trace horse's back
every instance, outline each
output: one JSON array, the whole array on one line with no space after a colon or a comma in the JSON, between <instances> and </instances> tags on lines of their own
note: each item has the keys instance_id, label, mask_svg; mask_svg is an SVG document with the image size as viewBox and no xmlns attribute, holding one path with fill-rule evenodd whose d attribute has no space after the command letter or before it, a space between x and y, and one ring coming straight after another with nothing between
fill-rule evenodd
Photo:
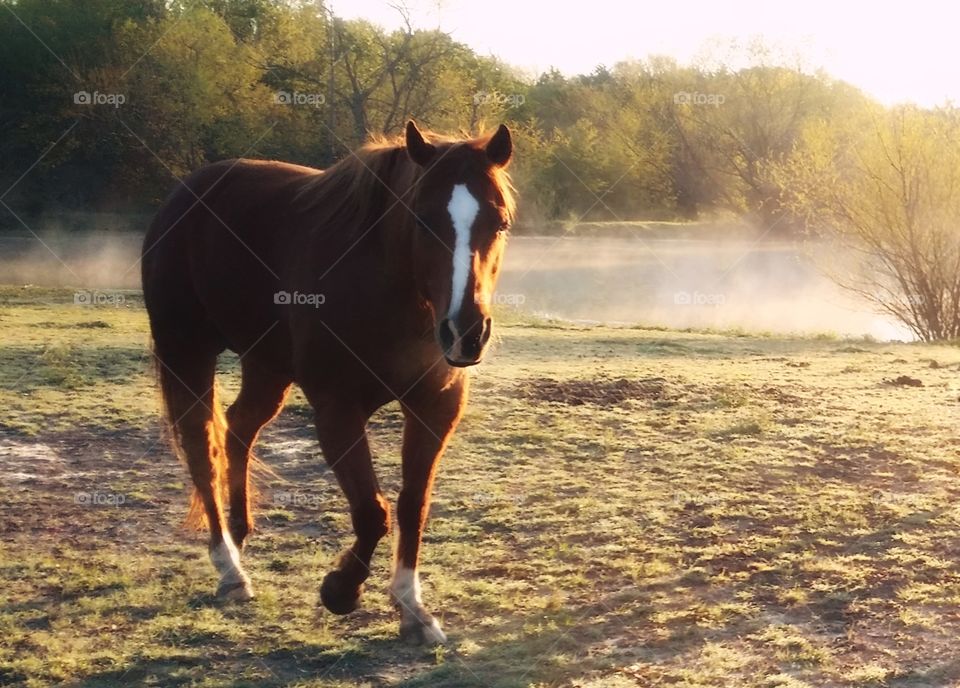
<instances>
[{"instance_id":1,"label":"horse's back","mask_svg":"<svg viewBox=\"0 0 960 688\"><path fill-rule=\"evenodd\" d=\"M268 230L279 227L278 216L291 212L291 203L303 181L323 173L313 168L275 161L235 159L209 164L185 177L171 193L158 211L145 237L143 255L145 266L172 259L169 254L180 254L189 247L210 239L219 240L225 234L238 240L262 243L258 234L268 234Z\"/></svg>"},{"instance_id":2,"label":"horse's back","mask_svg":"<svg viewBox=\"0 0 960 688\"><path fill-rule=\"evenodd\" d=\"M291 258L291 247L298 243L291 238L301 223L297 221L296 197L304 182L322 172L308 167L279 162L238 159L224 161L205 166L183 179L159 210L146 235L141 259L144 297L154 331L189 330L202 331L207 339L219 339L221 348L242 349L255 343L276 320L272 301L264 304L264 296L279 292L282 276Z\"/></svg>"}]
</instances>

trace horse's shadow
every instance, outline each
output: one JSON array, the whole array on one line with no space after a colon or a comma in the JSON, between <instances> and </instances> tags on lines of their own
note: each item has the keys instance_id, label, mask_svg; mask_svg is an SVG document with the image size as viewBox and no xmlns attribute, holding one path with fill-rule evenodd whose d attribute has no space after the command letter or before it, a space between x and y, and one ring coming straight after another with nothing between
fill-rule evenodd
<instances>
[{"instance_id":1,"label":"horse's shadow","mask_svg":"<svg viewBox=\"0 0 960 688\"><path fill-rule=\"evenodd\" d=\"M397 639L363 635L365 624L351 624L346 650L317 643L295 643L235 651L219 639L192 638L211 650L203 656L137 657L124 667L88 676L77 684L86 688L122 685L188 685L197 681L197 667L209 667L206 679L217 678L225 686L273 686L361 684L375 686L519 687L532 684L565 685L576 677L636 678L623 670L634 665L657 671L688 662L691 654L711 643L733 642L756 634L771 624L813 625L822 633L842 638L865 621L856 612L860 601L890 597L890 581L874 581L840 596L814 592L813 579L794 567L761 571L739 583L714 585L684 573L640 587L627 586L603 596L598 594L560 608L523 614L507 614L497 619L496 634L503 639L476 646L483 633L463 633L470 620L453 612L442 617L452 640L445 649L411 648ZM803 587L811 591L809 603L799 612L769 596L759 599L760 612L752 616L734 617L717 627L696 625L682 615L659 629L667 634L656 639L644 630L653 627L656 596L683 588L688 600L771 587L778 589ZM900 542L895 536L918 528L945 513L939 509L908 513L865 537L839 528L810 535L835 541L837 553L881 556ZM909 666L886 682L888 686L951 685L960 679L960 659L944 655ZM773 560L795 548L810 546L806 535L798 535L755 556ZM240 623L253 622L249 608L223 605L224 612ZM196 595L186 602L192 609L221 606L212 595ZM611 654L590 651L609 642L617 649Z\"/></svg>"},{"instance_id":2,"label":"horse's shadow","mask_svg":"<svg viewBox=\"0 0 960 688\"><path fill-rule=\"evenodd\" d=\"M228 648L200 657L187 654L162 658L140 657L123 667L88 676L75 684L81 688L106 688L110 686L184 686L197 684L197 668L210 667L206 680L214 679L216 685L236 687L250 686L279 688L306 685L340 685L344 682L368 685L384 685L383 675L399 673L434 653L432 649L407 647L399 639L368 638L362 640L358 649L334 651L331 647L313 643L302 643L260 652L248 651L232 654ZM251 669L257 674L254 678Z\"/></svg>"},{"instance_id":3,"label":"horse's shadow","mask_svg":"<svg viewBox=\"0 0 960 688\"><path fill-rule=\"evenodd\" d=\"M189 656L162 658L139 657L127 666L87 677L76 685L86 688L103 688L121 685L185 686L195 684L197 673L191 670L205 665L221 679L216 684L231 687L259 686L278 688L308 685L430 686L518 688L534 684L559 685L571 681L570 666L557 665L554 653L567 652L584 638L613 637L618 628L648 622L649 607L641 604L631 613L617 615L615 619L606 618L607 607L596 605L565 610L557 615L576 622L562 629L551 628L542 614L505 619L498 631L509 637L519 633L517 640L494 643L465 656L457 650L460 638L452 631L450 645L440 653L431 648L411 648L397 639L358 638L358 647L340 651L321 644L303 643L261 651L248 651L231 655L229 647L205 657ZM654 647L636 646L618 658L595 656L578 657L574 673L579 676L618 676L623 665L633 662L667 663L694 647L723 640L731 631L730 627L718 629L679 629L675 640ZM943 685L960 679L960 659L947 659L888 682L889 686L927 685ZM540 629L530 632L530 626L541 621ZM748 624L737 632L754 630ZM251 669L259 675L250 679Z\"/></svg>"}]
</instances>

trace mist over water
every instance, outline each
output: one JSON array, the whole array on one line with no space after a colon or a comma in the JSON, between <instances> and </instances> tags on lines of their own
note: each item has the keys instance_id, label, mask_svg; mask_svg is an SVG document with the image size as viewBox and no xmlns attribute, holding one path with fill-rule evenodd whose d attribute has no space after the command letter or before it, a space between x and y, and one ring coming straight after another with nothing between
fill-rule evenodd
<instances>
[{"instance_id":1,"label":"mist over water","mask_svg":"<svg viewBox=\"0 0 960 688\"><path fill-rule=\"evenodd\" d=\"M76 233L44 232L37 235L0 235L0 284L109 289L140 289L140 253L144 235L133 232L90 232Z\"/></svg>"},{"instance_id":2,"label":"mist over water","mask_svg":"<svg viewBox=\"0 0 960 688\"><path fill-rule=\"evenodd\" d=\"M914 339L907 329L839 287L817 269L817 249L802 248L794 244L735 240L717 241L539 237L512 237L496 296L497 303L525 312L576 321L692 328L736 329L786 334L868 335L881 340ZM6 236L0 237L0 284L71 287L87 289L136 289L140 287L139 257L143 235L137 232L93 232Z\"/></svg>"},{"instance_id":3,"label":"mist over water","mask_svg":"<svg viewBox=\"0 0 960 688\"><path fill-rule=\"evenodd\" d=\"M847 336L869 335L880 340L913 340L910 331L889 317L875 313L870 304L838 286L818 269L817 251L835 253L836 247L802 247L795 244L736 240L667 240L518 237L511 240L498 290L498 301L508 305L519 302L523 310L566 319L592 322L642 324L684 328L742 329L748 331L794 334L830 333Z\"/></svg>"}]
</instances>

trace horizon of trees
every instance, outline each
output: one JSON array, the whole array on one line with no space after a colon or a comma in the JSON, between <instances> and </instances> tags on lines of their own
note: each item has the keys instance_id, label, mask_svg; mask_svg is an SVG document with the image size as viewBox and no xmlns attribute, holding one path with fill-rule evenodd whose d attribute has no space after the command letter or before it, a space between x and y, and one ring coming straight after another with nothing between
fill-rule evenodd
<instances>
[{"instance_id":1,"label":"horizon of trees","mask_svg":"<svg viewBox=\"0 0 960 688\"><path fill-rule=\"evenodd\" d=\"M262 0L92 0L82 3L40 0L0 0L1 116L7 133L0 142L0 183L13 189L2 200L25 218L62 211L145 212L159 204L179 177L210 161L237 156L276 158L324 168L373 135L395 135L409 117L438 132L478 134L504 121L514 129L518 154L512 171L523 198L522 221L573 220L692 219L722 215L748 217L763 226L795 230L771 167L791 150L811 121L843 119L876 105L850 85L774 63L762 49L754 49L754 66L734 72L722 66L686 67L662 57L598 67L592 74L568 77L551 70L532 80L495 58L481 56L443 32L415 29L407 16L405 28L389 33L366 21L337 19L321 2Z\"/></svg>"}]
</instances>

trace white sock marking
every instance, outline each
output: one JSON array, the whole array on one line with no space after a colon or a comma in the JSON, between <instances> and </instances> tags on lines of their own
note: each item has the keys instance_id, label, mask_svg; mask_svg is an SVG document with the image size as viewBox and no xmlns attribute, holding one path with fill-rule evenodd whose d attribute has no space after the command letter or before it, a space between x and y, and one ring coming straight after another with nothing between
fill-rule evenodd
<instances>
[{"instance_id":1,"label":"white sock marking","mask_svg":"<svg viewBox=\"0 0 960 688\"><path fill-rule=\"evenodd\" d=\"M224 581L232 582L242 580L245 576L240 564L240 554L229 533L230 532L224 531L222 541L210 554L212 562Z\"/></svg>"},{"instance_id":2,"label":"white sock marking","mask_svg":"<svg viewBox=\"0 0 960 688\"><path fill-rule=\"evenodd\" d=\"M471 229L479 210L479 203L464 184L456 184L447 207L451 217L455 233L455 243L453 257L452 290L450 306L446 317L453 319L458 315L463 299L472 265L473 256L470 247Z\"/></svg>"},{"instance_id":3,"label":"white sock marking","mask_svg":"<svg viewBox=\"0 0 960 688\"><path fill-rule=\"evenodd\" d=\"M393 580L391 584L391 591L394 597L400 604L405 613L411 608L417 608L422 604L420 583L417 570L398 566L394 573Z\"/></svg>"},{"instance_id":4,"label":"white sock marking","mask_svg":"<svg viewBox=\"0 0 960 688\"><path fill-rule=\"evenodd\" d=\"M397 562L390 588L392 595L399 605L401 614L401 636L404 628L418 628L423 641L429 644L445 643L447 638L438 621L429 614L422 604L421 593L418 571L401 566Z\"/></svg>"}]
</instances>

